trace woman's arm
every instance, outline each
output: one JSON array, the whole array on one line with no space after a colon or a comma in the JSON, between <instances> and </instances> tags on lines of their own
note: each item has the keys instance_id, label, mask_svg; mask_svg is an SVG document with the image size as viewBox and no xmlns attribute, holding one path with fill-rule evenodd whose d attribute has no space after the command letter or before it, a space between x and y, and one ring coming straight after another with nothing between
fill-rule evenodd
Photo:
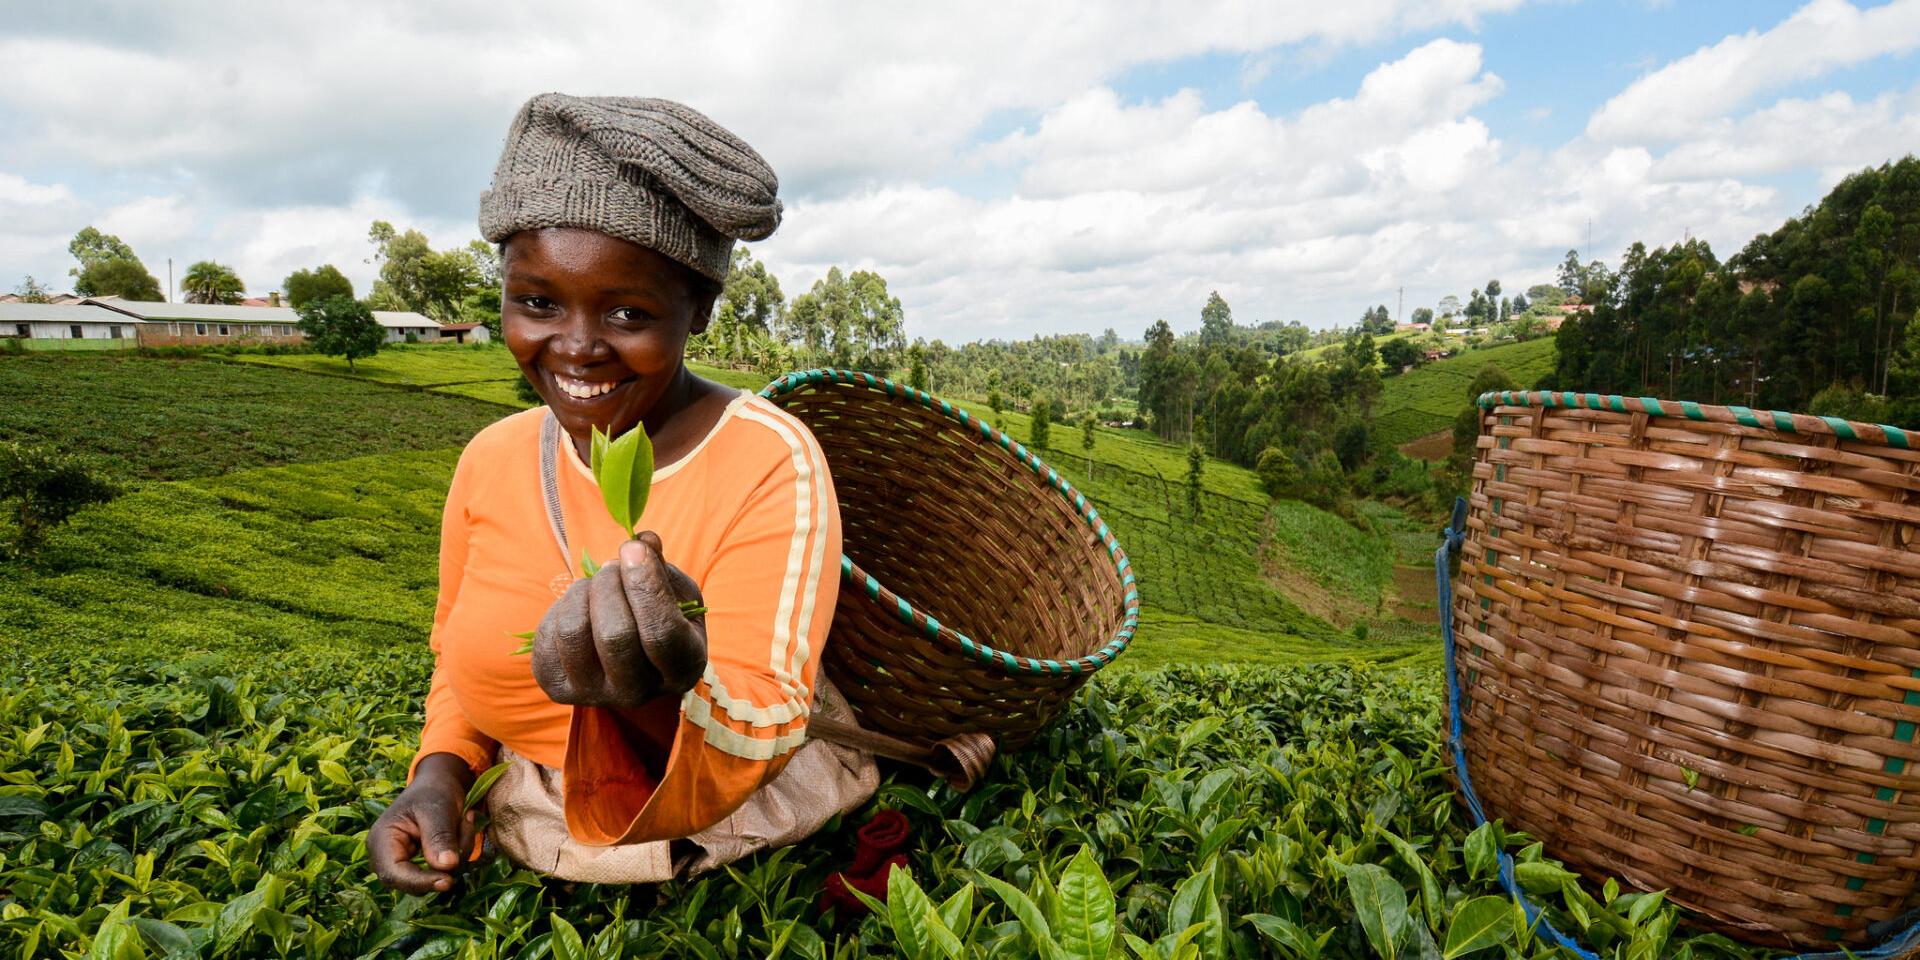
<instances>
[{"instance_id":1,"label":"woman's arm","mask_svg":"<svg viewBox=\"0 0 1920 960\"><path fill-rule=\"evenodd\" d=\"M479 731L470 721L456 700L440 661L449 614L458 595L468 552L468 530L467 509L472 490L473 474L467 454L463 453L456 467L443 514L439 560L439 592L429 643L436 663L424 707L425 718L418 751L409 771L409 783L417 776L422 760L436 753L446 753L459 757L476 775L492 764L498 743Z\"/></svg>"}]
</instances>

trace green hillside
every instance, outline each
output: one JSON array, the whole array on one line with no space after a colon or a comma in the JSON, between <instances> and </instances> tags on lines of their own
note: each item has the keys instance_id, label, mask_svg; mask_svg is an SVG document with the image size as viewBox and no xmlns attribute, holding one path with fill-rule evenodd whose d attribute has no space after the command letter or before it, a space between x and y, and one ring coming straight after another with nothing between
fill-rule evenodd
<instances>
[{"instance_id":1,"label":"green hillside","mask_svg":"<svg viewBox=\"0 0 1920 960\"><path fill-rule=\"evenodd\" d=\"M503 344L390 344L372 357L357 359L351 369L343 358L312 353L280 354L237 354L224 358L230 361L423 389L518 407L524 406L516 394L515 383L521 375L515 360ZM769 379L752 372L718 368L691 362L689 368L700 375L731 386L758 390Z\"/></svg>"},{"instance_id":2,"label":"green hillside","mask_svg":"<svg viewBox=\"0 0 1920 960\"><path fill-rule=\"evenodd\" d=\"M1420 436L1448 428L1457 414L1469 404L1466 393L1474 376L1487 364L1499 365L1521 386L1528 386L1551 371L1554 363L1554 340L1550 337L1470 351L1424 365L1408 373L1385 378L1381 395L1375 406L1374 441L1384 446L1396 446Z\"/></svg>"}]
</instances>

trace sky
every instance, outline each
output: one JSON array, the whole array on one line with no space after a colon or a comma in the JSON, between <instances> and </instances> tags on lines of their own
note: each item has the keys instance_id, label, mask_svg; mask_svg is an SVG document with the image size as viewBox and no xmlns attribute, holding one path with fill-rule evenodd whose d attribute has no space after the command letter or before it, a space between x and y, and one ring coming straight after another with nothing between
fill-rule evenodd
<instances>
[{"instance_id":1,"label":"sky","mask_svg":"<svg viewBox=\"0 0 1920 960\"><path fill-rule=\"evenodd\" d=\"M365 294L375 272L365 234L373 219L422 230L441 248L477 239L476 211L515 109L535 92L657 96L688 102L750 142L778 172L786 214L778 232L751 247L793 298L835 266L877 271L904 305L908 336L955 342L1108 329L1135 340L1158 318L1191 331L1211 290L1228 300L1236 321L1350 325L1376 303L1406 313L1498 278L1508 292L1549 280L1570 247L1614 263L1634 240L1653 247L1701 236L1723 257L1814 203L1844 175L1920 149L1920 0L1851 3L1846 0L1405 0L910 4L885 3L476 3L0 2L0 291L31 275L59 291L70 289L68 240L89 224L127 240L163 284L200 258L234 266L251 293L264 296L294 270L332 262Z\"/></svg>"}]
</instances>

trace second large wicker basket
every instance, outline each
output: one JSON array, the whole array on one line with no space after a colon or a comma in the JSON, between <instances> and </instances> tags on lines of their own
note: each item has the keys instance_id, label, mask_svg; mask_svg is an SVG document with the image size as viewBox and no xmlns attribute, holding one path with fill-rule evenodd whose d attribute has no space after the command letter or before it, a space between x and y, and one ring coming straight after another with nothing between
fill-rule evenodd
<instances>
[{"instance_id":1,"label":"second large wicker basket","mask_svg":"<svg viewBox=\"0 0 1920 960\"><path fill-rule=\"evenodd\" d=\"M1465 542L1451 598L1460 753L1486 815L1544 840L1547 853L1588 871L1662 890L1742 939L1803 947L1857 944L1912 905L1920 878L1920 641L1920 453L1901 429L1818 417L1593 394L1517 392L1485 395Z\"/></svg>"},{"instance_id":2,"label":"second large wicker basket","mask_svg":"<svg viewBox=\"0 0 1920 960\"><path fill-rule=\"evenodd\" d=\"M808 425L826 456L839 500L843 531L842 588L823 662L864 727L921 744L970 733L990 733L1004 750L1022 746L1046 724L1085 680L1125 650L1137 626L1139 603L1131 563L1092 504L1030 450L960 408L923 391L854 370L812 370L786 374L760 392Z\"/></svg>"}]
</instances>

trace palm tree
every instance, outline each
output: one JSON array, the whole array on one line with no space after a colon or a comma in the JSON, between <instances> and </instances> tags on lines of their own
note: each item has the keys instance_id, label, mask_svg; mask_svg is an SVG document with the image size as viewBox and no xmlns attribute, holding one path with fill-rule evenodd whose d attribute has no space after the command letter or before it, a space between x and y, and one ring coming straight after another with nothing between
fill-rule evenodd
<instances>
[{"instance_id":1,"label":"palm tree","mask_svg":"<svg viewBox=\"0 0 1920 960\"><path fill-rule=\"evenodd\" d=\"M202 260L188 267L182 279L182 291L186 302L206 304L238 304L242 299L245 285L231 268L209 260Z\"/></svg>"}]
</instances>

